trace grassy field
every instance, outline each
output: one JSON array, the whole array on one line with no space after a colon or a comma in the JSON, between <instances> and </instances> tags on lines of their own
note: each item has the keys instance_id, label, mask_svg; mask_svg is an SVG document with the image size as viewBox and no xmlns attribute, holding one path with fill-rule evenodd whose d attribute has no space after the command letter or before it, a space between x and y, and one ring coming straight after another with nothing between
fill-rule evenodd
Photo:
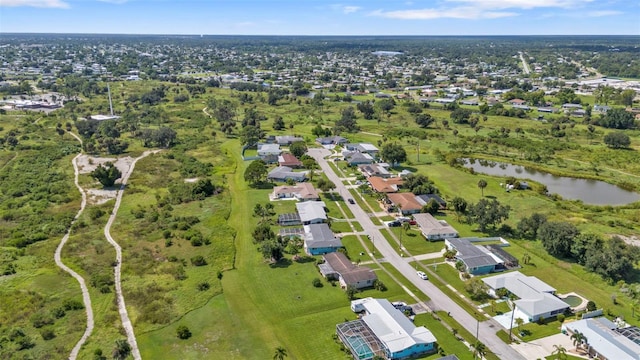
<instances>
[{"instance_id":1,"label":"grassy field","mask_svg":"<svg viewBox=\"0 0 640 360\"><path fill-rule=\"evenodd\" d=\"M123 287L143 356L153 358L167 354L190 358L270 359L276 346L285 346L291 359L346 359L332 339L336 323L354 318L344 292L326 282L321 289L310 284L319 274L313 262L286 262L273 266L264 261L250 237L258 218L252 216L255 204L267 204L269 189L249 189L242 175L248 163L241 161L237 136L224 137L215 119L210 119L201 111L207 98L228 99L237 104L238 122L245 107L253 106L268 117L260 126L269 134L301 136L313 143L312 127L320 125L330 128L348 103L329 102L320 110L302 102L282 100L274 107L255 99L252 104L239 105L238 93L223 89L207 89L207 93L182 104L164 102L156 107L167 114L166 125L178 131L178 145L140 162L131 178L112 233L124 250ZM447 164L447 155L484 158L538 167L555 174L595 178L613 183L625 182L640 189L640 131L629 131L632 150L611 150L600 141L609 130L597 127L593 135L579 122L564 129L566 136L559 138L550 135L551 123L494 116L480 122L478 132L466 124L443 124L450 112L437 107L424 110L437 120L429 129L419 129L400 100L388 119L380 122L358 119L362 132L343 135L353 142L394 142L404 146L408 154L407 168L429 176L446 201L458 195L473 203L483 196L477 184L481 178L489 183L483 194L512 207L507 224L513 228L522 217L538 211L552 219L572 222L585 232L631 235L639 231L640 215L637 204L617 207L587 206L579 202L555 201L532 190L506 193L499 185L503 178L477 174ZM16 265L18 274L0 277L0 296L9 306L0 308L0 335L5 337L12 327L21 327L34 341L36 346L19 354L36 358L49 354L65 357L84 329L83 311L67 311L65 316L42 328L34 328L33 322L70 299L80 300L80 291L72 279L55 269L51 254L79 204L79 195L72 184L71 158L79 151L75 138L55 135L55 125L107 106L105 95L80 103L74 113L64 108L47 117L25 113L0 116L0 136L20 130L18 147L0 147L0 214L0 266ZM632 302L622 291L622 284L609 284L576 264L550 257L538 242L509 239L512 244L507 250L519 259L527 252L532 260L520 270L553 285L560 293L574 291L594 301L610 315L621 315L634 324ZM110 281L113 251L101 234L111 204L88 207L63 254L64 260L88 280ZM90 286L97 328L80 355L88 358L97 347L109 354L115 340L122 337L112 292L103 292L94 285ZM222 193L203 200L160 206L171 185L184 183L184 167L190 158L213 166L202 175L223 187ZM369 289L357 296L387 297L394 300L413 301L393 279L397 280L423 300L427 298L386 263L371 266L389 289L384 293ZM116 113L125 111L124 100L162 83L142 81L114 83ZM475 310L445 286L446 282L460 290L453 271L443 265L434 268L427 262L430 279L470 312ZM403 244L411 255L441 251L442 242L428 243L413 229L403 236ZM510 133L509 139L535 145L540 161L528 161L526 150L500 142L500 128L523 129L521 134ZM484 234L447 211L439 215L465 236L494 235L492 230ZM322 194L332 218L354 218L343 199L331 199ZM353 260L370 261L367 252L353 235L343 239ZM130 143L126 155L137 156L147 149L127 131L121 137ZM366 194L364 202L354 189L350 195L365 209L379 209L374 197ZM531 323L532 339L558 330L553 322L538 328ZM188 231L197 231L211 243L193 247L186 238ZM294 201L273 202L275 213L294 212ZM180 341L174 332L178 325L188 325L194 337ZM203 267L191 266L190 258L202 254L209 263ZM273 118L282 115L287 129L272 131ZM35 243L19 249L10 242L23 239L38 239ZM43 329L53 329L57 337L45 342L40 334ZM457 352L456 341L442 340L446 352ZM333 229L343 232L351 230L347 222L336 221ZM340 162L338 166L348 177L358 174ZM82 185L96 184L89 176L81 176ZM187 226L183 223L194 216L199 222ZM165 84L170 88L185 91L183 85ZM97 208L104 213L96 218L90 212ZM25 197L27 191L48 196ZM209 287L203 292L196 288L206 282ZM54 160L41 157L61 152ZM398 238L402 230L396 227L391 230ZM387 230L384 237L397 247ZM14 351L11 343L0 351ZM42 186L42 178L55 179ZM360 224L352 223L357 231L363 230ZM363 237L368 247L373 242ZM144 127L158 128L156 123Z\"/></svg>"}]
</instances>

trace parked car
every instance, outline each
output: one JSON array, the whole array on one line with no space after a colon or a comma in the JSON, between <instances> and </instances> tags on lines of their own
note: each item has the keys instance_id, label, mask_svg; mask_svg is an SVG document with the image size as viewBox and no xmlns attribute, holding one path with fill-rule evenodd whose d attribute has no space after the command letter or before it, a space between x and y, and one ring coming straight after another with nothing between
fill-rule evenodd
<instances>
[{"instance_id":1,"label":"parked car","mask_svg":"<svg viewBox=\"0 0 640 360\"><path fill-rule=\"evenodd\" d=\"M410 220L409 223L411 225L415 225L418 223L414 220Z\"/></svg>"},{"instance_id":2,"label":"parked car","mask_svg":"<svg viewBox=\"0 0 640 360\"><path fill-rule=\"evenodd\" d=\"M397 220L395 221L398 221L402 223L409 222L411 221L411 219L406 217L399 217L395 219Z\"/></svg>"},{"instance_id":3,"label":"parked car","mask_svg":"<svg viewBox=\"0 0 640 360\"><path fill-rule=\"evenodd\" d=\"M422 271L417 271L417 275L422 279L424 280L428 280L428 276Z\"/></svg>"},{"instance_id":4,"label":"parked car","mask_svg":"<svg viewBox=\"0 0 640 360\"><path fill-rule=\"evenodd\" d=\"M355 203L354 199L350 198L349 197L348 202L351 204L355 204Z\"/></svg>"},{"instance_id":5,"label":"parked car","mask_svg":"<svg viewBox=\"0 0 640 360\"><path fill-rule=\"evenodd\" d=\"M397 227L401 226L401 223L398 221L390 221L386 223L388 227Z\"/></svg>"}]
</instances>

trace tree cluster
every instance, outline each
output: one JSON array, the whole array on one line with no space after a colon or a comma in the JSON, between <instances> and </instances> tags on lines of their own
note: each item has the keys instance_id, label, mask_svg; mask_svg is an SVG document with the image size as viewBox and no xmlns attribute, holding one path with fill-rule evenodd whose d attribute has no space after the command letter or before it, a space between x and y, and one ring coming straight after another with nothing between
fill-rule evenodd
<instances>
[{"instance_id":1,"label":"tree cluster","mask_svg":"<svg viewBox=\"0 0 640 360\"><path fill-rule=\"evenodd\" d=\"M417 195L428 194L438 194L439 192L435 185L427 176L420 174L408 174L404 180L403 187L407 189Z\"/></svg>"},{"instance_id":2,"label":"tree cluster","mask_svg":"<svg viewBox=\"0 0 640 360\"><path fill-rule=\"evenodd\" d=\"M483 198L476 203L469 206L467 210L467 215L468 221L479 225L482 232L486 231L488 227L495 229L498 224L509 218L510 206L501 204L495 199L489 200Z\"/></svg>"}]
</instances>

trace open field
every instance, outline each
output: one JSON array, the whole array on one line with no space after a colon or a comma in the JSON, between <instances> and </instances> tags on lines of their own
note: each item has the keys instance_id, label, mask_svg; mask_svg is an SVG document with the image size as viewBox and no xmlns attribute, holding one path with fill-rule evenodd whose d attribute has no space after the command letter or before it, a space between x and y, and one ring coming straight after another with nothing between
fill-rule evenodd
<instances>
[{"instance_id":1,"label":"open field","mask_svg":"<svg viewBox=\"0 0 640 360\"><path fill-rule=\"evenodd\" d=\"M252 242L252 232L259 219L252 214L256 204L267 204L269 189L250 188L244 180L244 168L250 163L241 160L239 139L234 135L226 138L215 122L201 113L207 98L238 99L228 89L209 89L201 98L193 98L186 104L162 103L159 107L169 115L165 125L175 128L179 141L173 148L140 161L130 180L111 234L123 246L123 289L143 357L269 359L277 346L284 346L292 359L341 359L346 357L332 339L336 324L355 317L342 290L323 280L323 288L314 288L310 282L320 276L313 261L268 264ZM15 264L17 274L0 277L0 297L16 312L0 311L0 336L19 326L34 340L36 346L23 352L38 357L48 352L64 357L83 331L84 312L74 310L41 329L33 326L33 318L49 314L67 299L80 299L80 291L73 281L53 268L53 250L71 216L78 210L79 195L73 186L70 160L79 150L77 141L66 134L59 139L53 128L71 118L66 109L34 125L35 119L0 115L1 135L19 126L28 138L21 141L22 148L0 148L0 174L4 180L25 173L9 185L2 183L0 205L0 265ZM460 195L471 203L483 198L477 180L487 180L484 197L495 198L513 209L506 223L513 228L522 217L538 211L553 220L569 221L588 233L636 235L640 218L637 204L620 207L586 206L580 202L554 200L533 190L506 192L499 185L505 178L472 173L447 163L447 153L529 164L520 151L488 140L490 133L502 127L524 129L522 140L555 147L555 153L536 164L551 173L596 178L614 183L627 182L639 189L640 162L637 154L639 131L629 132L634 150L614 151L588 137L585 124L567 128L568 138L555 139L538 131L551 127L539 121L490 116L477 133L467 125L449 123L448 130L441 121L449 118L449 112L435 107L424 111L438 119L430 129L419 129L400 102L385 122L357 119L363 131L384 135L384 139L405 145L409 159L406 167L428 176L447 200ZM594 301L612 315L623 315L632 325L639 321L632 317L632 300L621 291L621 284L610 284L576 264L549 256L538 241L510 240L512 246L506 249L520 260L526 252L532 260L520 270L527 275L534 275L563 292L574 291ZM89 282L110 283L114 256L101 231L114 202L89 206L74 231L62 258ZM327 103L322 112L304 103L284 100L276 107L257 101L253 105L269 118L260 126L270 134L301 134L311 145L311 129L319 124L329 128L348 104L338 102ZM109 354L119 334L119 317L113 302L113 291L98 285L89 286L96 316L96 328L80 357L90 357L98 347ZM400 285L410 288L421 300L429 300L387 263L370 264L389 290L382 292L369 289L357 295L413 302ZM195 201L165 204L171 186L184 183L185 178L210 178L223 192ZM399 228L381 230L397 249L390 230L412 255L439 252L444 242L429 242L414 227L406 234ZM442 264L434 268L431 260L423 261L431 280L472 314L473 308L445 286L447 283L463 293L463 284L453 268ZM336 232L351 232L347 219L354 218L343 199L323 195ZM417 319L433 329L446 353L462 351L461 344L441 324L426 315ZM465 236L496 235L496 231L480 232L477 227L463 222L451 210L438 214ZM149 90L156 82L117 83L116 107L124 111L123 101L131 94ZM343 239L352 261L371 261L361 242L352 234ZM350 194L367 211L379 211L374 195L364 195L363 202L355 189ZM127 132L121 137L130 142L126 155L136 156L147 148ZM532 339L557 331L559 324L531 325ZM383 137L365 133L343 134L353 141L381 142ZM294 212L295 201L272 202L276 214ZM398 130L423 131L427 138L421 140L419 161L415 139ZM271 131L273 120L277 114L294 127L285 130ZM176 338L176 326L187 325L194 336L186 341ZM46 201L14 191L24 191L28 186L48 195ZM187 238L194 231L210 242L195 247ZM40 335L42 329L53 329L57 338L45 342ZM201 254L208 264L202 267L192 266L190 259ZM88 175L81 176L82 186L97 187L97 182ZM53 180L46 190L38 179L44 171ZM105 104L102 96L79 105L86 112L91 103ZM37 240L31 245L18 248L13 245L21 239ZM347 176L356 175L344 162L337 163ZM53 160L33 156L38 153L58 154ZM597 128L598 139L609 130ZM198 290L198 285L208 283L207 290ZM365 237L361 238L369 248L373 243ZM358 232L361 224L352 223ZM634 286L638 276L629 281Z\"/></svg>"}]
</instances>

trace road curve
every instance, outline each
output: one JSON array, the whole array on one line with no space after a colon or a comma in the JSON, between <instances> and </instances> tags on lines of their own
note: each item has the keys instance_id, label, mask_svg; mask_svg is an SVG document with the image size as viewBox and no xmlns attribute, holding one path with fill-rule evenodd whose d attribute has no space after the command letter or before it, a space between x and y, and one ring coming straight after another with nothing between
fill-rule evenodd
<instances>
[{"instance_id":1,"label":"road curve","mask_svg":"<svg viewBox=\"0 0 640 360\"><path fill-rule=\"evenodd\" d=\"M514 349L502 341L495 333L502 327L493 319L478 323L474 317L469 314L439 289L429 281L425 281L417 277L416 270L397 253L392 246L381 233L378 226L374 225L368 215L357 203L351 204L347 202L346 204L365 231L372 236L373 242L376 248L384 258L409 280L409 281L432 300L428 303L432 309L446 311L472 334L479 334L479 339L501 359L512 360L526 360L523 356ZM336 191L342 194L350 194L343 182L335 173L324 158L331 153L325 149L313 148L308 150L308 154L316 160L325 174L336 186Z\"/></svg>"},{"instance_id":2,"label":"road curve","mask_svg":"<svg viewBox=\"0 0 640 360\"><path fill-rule=\"evenodd\" d=\"M140 360L142 359L140 354L132 324L129 318L124 298L122 293L121 280L122 248L113 238L110 233L110 229L117 215L128 179L132 173L138 160L160 151L158 149L153 151L146 151L140 156L134 159L126 173L122 176L120 188L118 191L115 205L104 229L104 234L109 243L116 249L116 264L114 268L115 285L118 308L123 327L126 333L128 342L131 347L131 352L135 360Z\"/></svg>"},{"instance_id":3,"label":"road curve","mask_svg":"<svg viewBox=\"0 0 640 360\"><path fill-rule=\"evenodd\" d=\"M65 265L61 259L61 253L64 246L69 238L71 230L71 225L57 246L54 256L55 264L64 271L68 273L77 280L80 285L87 318L87 323L85 331L81 338L76 344L72 350L68 358L72 360L76 359L81 348L93 331L94 325L94 319L90 295L84 279L77 273ZM87 199L86 193L79 184L78 178L79 172L77 161L78 157L80 157L82 153L81 152L72 159L72 163L74 170L74 183L82 196L81 206L71 223L72 226L80 216L85 208ZM74 133L68 132L73 136L82 144L82 140Z\"/></svg>"},{"instance_id":4,"label":"road curve","mask_svg":"<svg viewBox=\"0 0 640 360\"><path fill-rule=\"evenodd\" d=\"M523 68L523 72L528 75L529 73L530 75L530 69L524 57L524 56L523 52L519 52L519 56L522 63Z\"/></svg>"}]
</instances>

